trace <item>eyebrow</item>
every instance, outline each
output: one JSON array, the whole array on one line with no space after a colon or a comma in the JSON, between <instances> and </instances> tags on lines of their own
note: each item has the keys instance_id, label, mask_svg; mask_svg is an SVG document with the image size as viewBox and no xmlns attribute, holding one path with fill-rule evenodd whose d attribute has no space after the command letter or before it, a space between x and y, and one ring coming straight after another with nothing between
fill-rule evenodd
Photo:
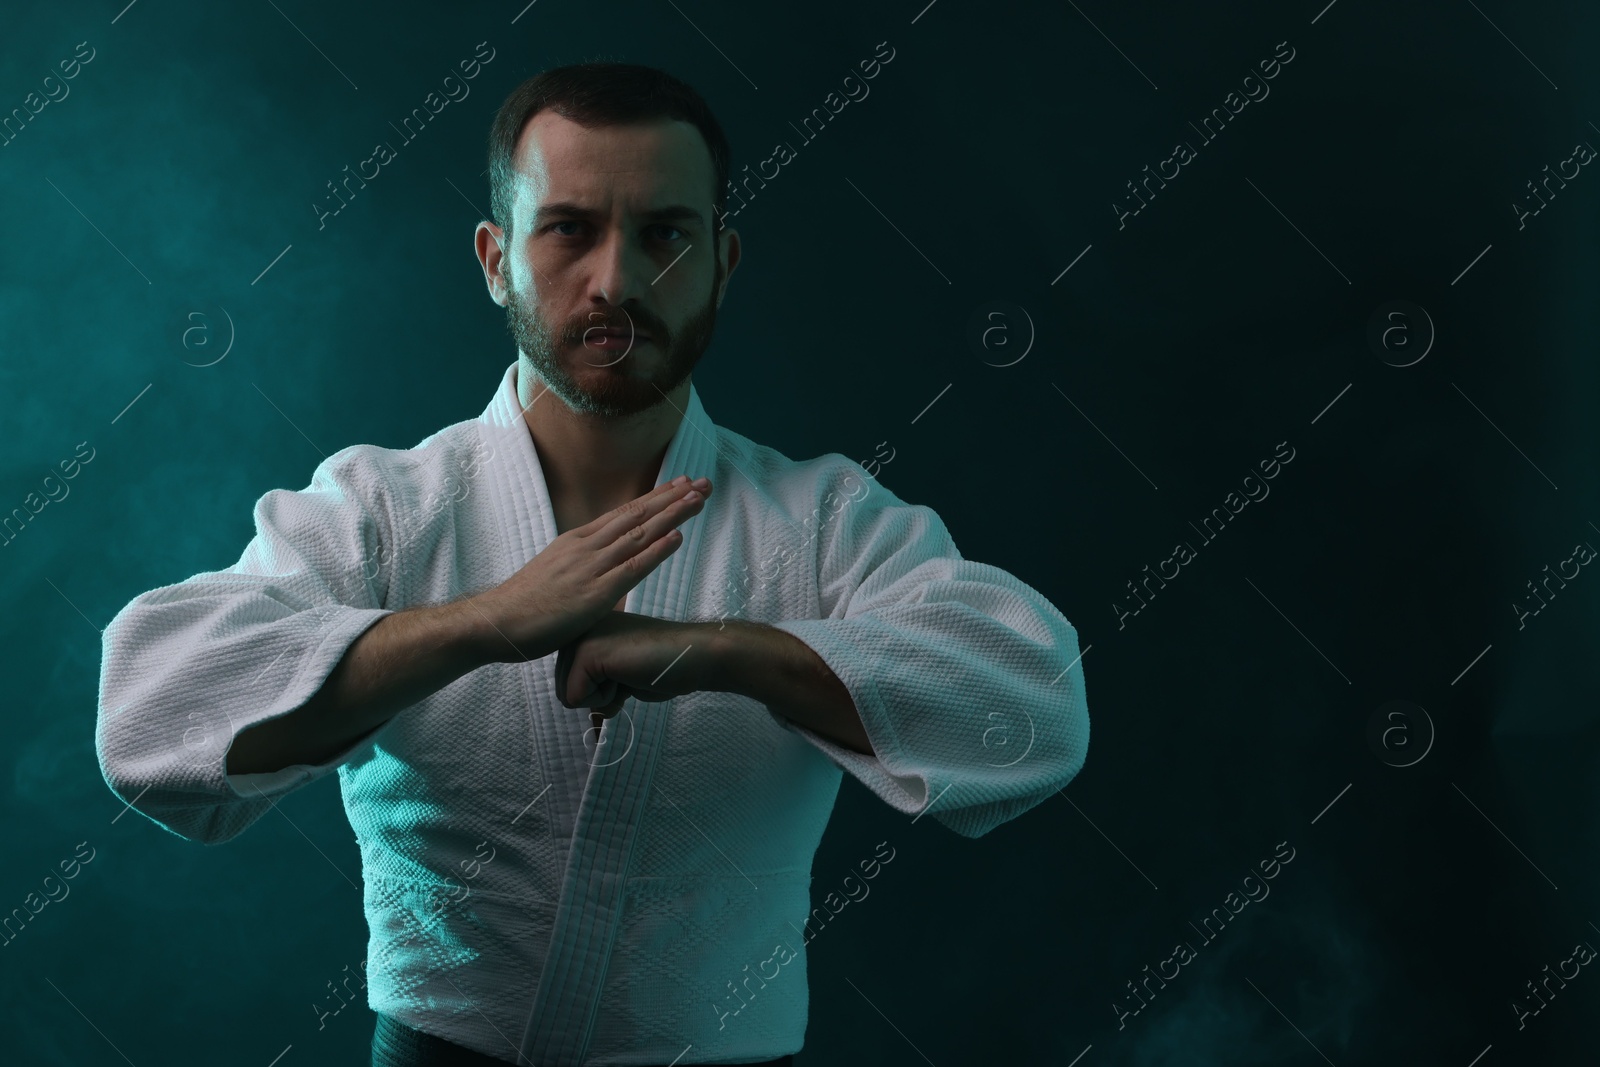
<instances>
[{"instance_id":1,"label":"eyebrow","mask_svg":"<svg viewBox=\"0 0 1600 1067\"><path fill-rule=\"evenodd\" d=\"M601 217L601 213L571 201L560 201L542 204L536 212L535 221L537 225L556 218L595 220ZM694 222L703 228L705 224L703 213L687 205L677 204L657 208L643 213L645 219L652 222L667 221L679 221Z\"/></svg>"}]
</instances>

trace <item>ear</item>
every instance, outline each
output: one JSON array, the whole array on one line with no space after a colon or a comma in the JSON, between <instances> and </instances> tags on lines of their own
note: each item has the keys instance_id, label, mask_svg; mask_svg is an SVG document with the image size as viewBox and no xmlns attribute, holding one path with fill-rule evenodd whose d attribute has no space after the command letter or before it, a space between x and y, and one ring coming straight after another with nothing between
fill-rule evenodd
<instances>
[{"instance_id":1,"label":"ear","mask_svg":"<svg viewBox=\"0 0 1600 1067\"><path fill-rule=\"evenodd\" d=\"M502 230L491 221L485 220L479 223L475 233L475 250L484 274L491 299L498 305L505 306L508 300L509 281L508 268L509 259L505 251L505 236Z\"/></svg>"},{"instance_id":2,"label":"ear","mask_svg":"<svg viewBox=\"0 0 1600 1067\"><path fill-rule=\"evenodd\" d=\"M740 238L736 229L728 228L719 237L719 243L724 251L723 259L726 264L721 285L717 294L716 303L720 310L728 284L741 258L741 249Z\"/></svg>"}]
</instances>

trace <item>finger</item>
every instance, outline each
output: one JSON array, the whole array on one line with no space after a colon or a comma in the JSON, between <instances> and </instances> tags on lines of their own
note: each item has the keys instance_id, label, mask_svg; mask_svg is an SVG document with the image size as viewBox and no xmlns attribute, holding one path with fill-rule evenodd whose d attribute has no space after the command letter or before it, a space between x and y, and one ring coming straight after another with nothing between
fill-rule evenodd
<instances>
[{"instance_id":1,"label":"finger","mask_svg":"<svg viewBox=\"0 0 1600 1067\"><path fill-rule=\"evenodd\" d=\"M619 687L617 681L609 680L597 687L592 687L580 698L567 706L575 708L590 708L597 711L616 699Z\"/></svg>"},{"instance_id":2,"label":"finger","mask_svg":"<svg viewBox=\"0 0 1600 1067\"><path fill-rule=\"evenodd\" d=\"M599 529L594 535L597 547L602 550L613 547L636 550L652 542L699 510L712 490L709 481L694 483L674 480L641 497L622 506L602 518ZM695 494L693 499L684 499L691 493Z\"/></svg>"},{"instance_id":3,"label":"finger","mask_svg":"<svg viewBox=\"0 0 1600 1067\"><path fill-rule=\"evenodd\" d=\"M586 536L598 535L612 525L618 517L632 513L637 505L649 506L658 503L664 505L690 488L690 481L686 475L680 475L654 488L644 495L599 516L576 531Z\"/></svg>"},{"instance_id":4,"label":"finger","mask_svg":"<svg viewBox=\"0 0 1600 1067\"><path fill-rule=\"evenodd\" d=\"M595 559L601 569L610 572L653 550L657 554L649 559L640 559L631 567L637 581L671 548L681 540L680 525L701 512L705 504L705 495L696 489L686 490L659 512L622 532L610 543L596 542Z\"/></svg>"},{"instance_id":5,"label":"finger","mask_svg":"<svg viewBox=\"0 0 1600 1067\"><path fill-rule=\"evenodd\" d=\"M554 673L555 692L563 698L566 693L572 656L569 646L564 646L558 650Z\"/></svg>"},{"instance_id":6,"label":"finger","mask_svg":"<svg viewBox=\"0 0 1600 1067\"><path fill-rule=\"evenodd\" d=\"M635 587L684 542L682 531L675 528L667 531L661 536L641 549L620 557L620 561L601 576L603 581L614 584L614 588L624 593ZM613 554L610 558L619 558Z\"/></svg>"},{"instance_id":7,"label":"finger","mask_svg":"<svg viewBox=\"0 0 1600 1067\"><path fill-rule=\"evenodd\" d=\"M680 484L673 491L644 503L634 502L635 506L625 506L615 520L604 528L594 543L604 562L609 566L649 545L702 510L711 488L709 482L703 481Z\"/></svg>"}]
</instances>

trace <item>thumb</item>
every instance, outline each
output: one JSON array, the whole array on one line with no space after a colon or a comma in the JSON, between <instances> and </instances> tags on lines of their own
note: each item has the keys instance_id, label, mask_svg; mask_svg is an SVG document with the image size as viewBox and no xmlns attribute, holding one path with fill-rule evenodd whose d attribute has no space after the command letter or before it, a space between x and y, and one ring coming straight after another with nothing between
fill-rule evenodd
<instances>
[{"instance_id":1,"label":"thumb","mask_svg":"<svg viewBox=\"0 0 1600 1067\"><path fill-rule=\"evenodd\" d=\"M613 680L607 680L604 684L596 688L592 688L577 704L578 707L590 707L599 710L605 706L616 701L617 682Z\"/></svg>"}]
</instances>

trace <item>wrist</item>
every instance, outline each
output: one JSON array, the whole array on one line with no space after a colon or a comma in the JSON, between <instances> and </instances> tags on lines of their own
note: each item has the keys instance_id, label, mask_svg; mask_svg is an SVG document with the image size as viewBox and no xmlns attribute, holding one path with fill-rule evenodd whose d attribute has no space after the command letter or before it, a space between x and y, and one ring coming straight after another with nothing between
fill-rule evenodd
<instances>
[{"instance_id":1,"label":"wrist","mask_svg":"<svg viewBox=\"0 0 1600 1067\"><path fill-rule=\"evenodd\" d=\"M770 707L788 704L798 690L805 688L812 679L812 652L784 631L763 623L730 619L714 623L703 623L710 636L702 686L705 690L732 693L755 700Z\"/></svg>"},{"instance_id":2,"label":"wrist","mask_svg":"<svg viewBox=\"0 0 1600 1067\"><path fill-rule=\"evenodd\" d=\"M492 600L486 600L483 593L441 606L450 643L469 669L491 663L521 661L517 650L503 633L494 613Z\"/></svg>"},{"instance_id":3,"label":"wrist","mask_svg":"<svg viewBox=\"0 0 1600 1067\"><path fill-rule=\"evenodd\" d=\"M745 696L753 696L750 686L751 645L756 638L747 624L734 620L693 624L702 634L696 640L704 642L705 653L696 682L696 688L702 691L732 693Z\"/></svg>"}]
</instances>

